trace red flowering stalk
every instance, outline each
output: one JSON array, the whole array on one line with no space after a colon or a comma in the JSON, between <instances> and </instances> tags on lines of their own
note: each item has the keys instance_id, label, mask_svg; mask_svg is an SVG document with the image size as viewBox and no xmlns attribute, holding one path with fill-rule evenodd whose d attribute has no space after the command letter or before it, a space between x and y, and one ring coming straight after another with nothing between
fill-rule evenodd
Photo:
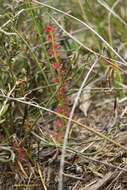
<instances>
[{"instance_id":1,"label":"red flowering stalk","mask_svg":"<svg viewBox=\"0 0 127 190\"><path fill-rule=\"evenodd\" d=\"M45 30L45 34L46 32L49 36L50 33L54 33L55 31L55 29L53 25L50 24L46 26L44 32Z\"/></svg>"},{"instance_id":2,"label":"red flowering stalk","mask_svg":"<svg viewBox=\"0 0 127 190\"><path fill-rule=\"evenodd\" d=\"M18 139L14 139L12 142L12 148L16 154L18 159L21 161L26 160L26 154L24 149L22 145L23 144L21 144L16 140Z\"/></svg>"},{"instance_id":3,"label":"red flowering stalk","mask_svg":"<svg viewBox=\"0 0 127 190\"><path fill-rule=\"evenodd\" d=\"M61 68L61 65L57 62L56 62L52 63L52 65L53 69L57 71L58 72L60 72Z\"/></svg>"},{"instance_id":4,"label":"red flowering stalk","mask_svg":"<svg viewBox=\"0 0 127 190\"><path fill-rule=\"evenodd\" d=\"M47 41L49 45L48 53L49 55L52 59L52 67L54 71L55 76L53 80L52 79L53 83L55 83L58 90L56 94L56 97L57 105L55 109L55 111L66 116L70 115L69 114L68 102L67 95L67 81L65 81L65 75L66 71L67 70L63 69L63 64L60 58L60 56L59 51L61 47L59 43L57 42L55 32L56 34L56 30L54 26L50 24L48 25L47 25L45 29L46 37ZM56 132L55 140L59 141L57 142L62 142L64 137L65 128L66 124L65 120L62 118L56 118L54 125Z\"/></svg>"}]
</instances>

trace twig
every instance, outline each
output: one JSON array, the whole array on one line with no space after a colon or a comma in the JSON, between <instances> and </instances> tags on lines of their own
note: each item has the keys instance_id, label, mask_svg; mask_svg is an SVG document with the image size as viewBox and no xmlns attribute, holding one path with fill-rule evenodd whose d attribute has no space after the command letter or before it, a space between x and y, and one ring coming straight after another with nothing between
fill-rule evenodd
<instances>
[{"instance_id":1,"label":"twig","mask_svg":"<svg viewBox=\"0 0 127 190\"><path fill-rule=\"evenodd\" d=\"M60 165L59 179L58 190L64 189L63 188L63 178L64 162L66 150L67 141L69 132L70 131L71 123L75 109L76 107L80 96L83 88L85 84L88 79L88 78L94 67L97 63L98 62L98 58L97 56L95 61L88 72L84 79L78 92L73 105L72 109L70 113L69 118L66 129L65 133L63 146L62 151L62 153Z\"/></svg>"},{"instance_id":2,"label":"twig","mask_svg":"<svg viewBox=\"0 0 127 190\"><path fill-rule=\"evenodd\" d=\"M0 97L7 98L9 100L16 101L21 103L26 104L30 106L35 107L42 110L46 111L55 115L59 117L63 118L67 120L69 119L68 117L64 115L59 113L52 110L39 105L37 103L33 102L31 102L25 101L24 97L18 98L9 97L2 94L0 94ZM117 146L122 149L122 150L127 151L127 148L123 146L119 143L101 133L97 131L93 128L87 126L73 119L71 121L81 127L89 131L102 138L110 142L111 143L112 143L116 146Z\"/></svg>"}]
</instances>

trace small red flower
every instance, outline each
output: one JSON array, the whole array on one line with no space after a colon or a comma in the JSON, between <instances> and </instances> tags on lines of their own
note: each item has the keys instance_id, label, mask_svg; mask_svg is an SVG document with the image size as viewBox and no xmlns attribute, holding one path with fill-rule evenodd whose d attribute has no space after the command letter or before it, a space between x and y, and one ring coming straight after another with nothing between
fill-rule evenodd
<instances>
[{"instance_id":1,"label":"small red flower","mask_svg":"<svg viewBox=\"0 0 127 190\"><path fill-rule=\"evenodd\" d=\"M59 104L55 110L57 113L63 113L64 112L63 107L62 108Z\"/></svg>"},{"instance_id":2,"label":"small red flower","mask_svg":"<svg viewBox=\"0 0 127 190\"><path fill-rule=\"evenodd\" d=\"M60 83L60 80L57 78L53 78L52 81L54 83L58 83L56 84Z\"/></svg>"},{"instance_id":3,"label":"small red flower","mask_svg":"<svg viewBox=\"0 0 127 190\"><path fill-rule=\"evenodd\" d=\"M66 90L63 86L59 88L56 94L56 99L61 102L61 101L64 102L65 102L66 96Z\"/></svg>"},{"instance_id":4,"label":"small red flower","mask_svg":"<svg viewBox=\"0 0 127 190\"><path fill-rule=\"evenodd\" d=\"M46 34L47 33L51 33L55 32L55 29L53 25L50 24L46 26L44 30Z\"/></svg>"},{"instance_id":5,"label":"small red flower","mask_svg":"<svg viewBox=\"0 0 127 190\"><path fill-rule=\"evenodd\" d=\"M50 42L52 41L52 35L48 34L47 37L47 41Z\"/></svg>"},{"instance_id":6,"label":"small red flower","mask_svg":"<svg viewBox=\"0 0 127 190\"><path fill-rule=\"evenodd\" d=\"M55 127L58 129L58 128L62 128L63 126L63 121L61 119L57 118L54 122Z\"/></svg>"},{"instance_id":7,"label":"small red flower","mask_svg":"<svg viewBox=\"0 0 127 190\"><path fill-rule=\"evenodd\" d=\"M26 160L26 154L24 149L22 145L21 144L20 145L18 141L14 140L12 142L12 148L15 152L17 154L17 158L22 161L25 160Z\"/></svg>"},{"instance_id":8,"label":"small red flower","mask_svg":"<svg viewBox=\"0 0 127 190\"><path fill-rule=\"evenodd\" d=\"M56 49L54 50L60 49L61 46L58 44L54 44L53 48Z\"/></svg>"},{"instance_id":9,"label":"small red flower","mask_svg":"<svg viewBox=\"0 0 127 190\"><path fill-rule=\"evenodd\" d=\"M65 75L65 71L62 69L61 68L60 73L63 77Z\"/></svg>"},{"instance_id":10,"label":"small red flower","mask_svg":"<svg viewBox=\"0 0 127 190\"><path fill-rule=\"evenodd\" d=\"M59 52L60 46L59 44L55 44L51 47L50 48L48 51L48 53L49 55L54 57L55 56L59 56ZM50 40L49 42L51 42Z\"/></svg>"},{"instance_id":11,"label":"small red flower","mask_svg":"<svg viewBox=\"0 0 127 190\"><path fill-rule=\"evenodd\" d=\"M65 94L65 90L66 91L64 87L65 86L63 86L59 88L59 92L61 95Z\"/></svg>"},{"instance_id":12,"label":"small red flower","mask_svg":"<svg viewBox=\"0 0 127 190\"><path fill-rule=\"evenodd\" d=\"M24 147L19 147L18 152L17 150L19 160L26 160L26 154L24 149L22 148Z\"/></svg>"},{"instance_id":13,"label":"small red flower","mask_svg":"<svg viewBox=\"0 0 127 190\"><path fill-rule=\"evenodd\" d=\"M59 65L61 64L56 62L52 64L53 69L58 70L59 70L61 66Z\"/></svg>"}]
</instances>

